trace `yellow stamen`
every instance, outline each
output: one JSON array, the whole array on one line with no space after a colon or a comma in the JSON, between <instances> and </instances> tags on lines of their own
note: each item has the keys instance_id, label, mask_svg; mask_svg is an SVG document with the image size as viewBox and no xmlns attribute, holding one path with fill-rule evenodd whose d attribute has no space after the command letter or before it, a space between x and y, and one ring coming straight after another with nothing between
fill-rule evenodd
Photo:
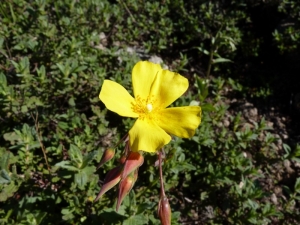
<instances>
[{"instance_id":1,"label":"yellow stamen","mask_svg":"<svg viewBox=\"0 0 300 225\"><path fill-rule=\"evenodd\" d=\"M157 110L158 109L153 107L153 102L154 102L151 97L146 99L141 99L138 95L135 100L135 103L132 103L132 109L135 113L139 114L139 118L142 119L146 118L151 120L155 119L155 115Z\"/></svg>"},{"instance_id":2,"label":"yellow stamen","mask_svg":"<svg viewBox=\"0 0 300 225\"><path fill-rule=\"evenodd\" d=\"M132 109L133 111L141 116L141 115L146 113L149 111L146 108L146 102L143 98L142 100L138 95L135 100L135 103L132 103Z\"/></svg>"}]
</instances>

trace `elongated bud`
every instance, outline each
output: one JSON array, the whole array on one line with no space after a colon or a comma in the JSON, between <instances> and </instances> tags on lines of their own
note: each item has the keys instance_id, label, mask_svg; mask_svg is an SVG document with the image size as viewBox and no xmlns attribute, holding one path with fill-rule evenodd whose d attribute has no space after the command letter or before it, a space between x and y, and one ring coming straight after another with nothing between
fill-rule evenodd
<instances>
[{"instance_id":1,"label":"elongated bud","mask_svg":"<svg viewBox=\"0 0 300 225\"><path fill-rule=\"evenodd\" d=\"M120 167L116 167L114 168L108 172L106 176L102 187L98 195L94 201L94 202L98 200L101 197L109 190L117 184L121 179L121 169Z\"/></svg>"},{"instance_id":2,"label":"elongated bud","mask_svg":"<svg viewBox=\"0 0 300 225\"><path fill-rule=\"evenodd\" d=\"M99 164L97 168L98 169L104 164L113 158L115 154L115 150L110 148L108 149L106 149L103 154Z\"/></svg>"},{"instance_id":3,"label":"elongated bud","mask_svg":"<svg viewBox=\"0 0 300 225\"><path fill-rule=\"evenodd\" d=\"M122 155L124 156L120 157L119 161L121 164L125 164L124 163L126 160L126 156Z\"/></svg>"},{"instance_id":4,"label":"elongated bud","mask_svg":"<svg viewBox=\"0 0 300 225\"><path fill-rule=\"evenodd\" d=\"M163 196L162 196L159 202L158 208L158 212L161 222L162 225L171 225L171 209L167 197Z\"/></svg>"},{"instance_id":5,"label":"elongated bud","mask_svg":"<svg viewBox=\"0 0 300 225\"><path fill-rule=\"evenodd\" d=\"M140 153L136 152L130 152L126 159L124 166L122 175L122 179L126 177L135 170L143 164L144 160L143 156Z\"/></svg>"},{"instance_id":6,"label":"elongated bud","mask_svg":"<svg viewBox=\"0 0 300 225\"><path fill-rule=\"evenodd\" d=\"M119 208L126 195L129 193L133 186L135 182L135 180L134 176L130 175L122 179L122 180L119 185L119 192L117 202L116 210L117 212Z\"/></svg>"}]
</instances>

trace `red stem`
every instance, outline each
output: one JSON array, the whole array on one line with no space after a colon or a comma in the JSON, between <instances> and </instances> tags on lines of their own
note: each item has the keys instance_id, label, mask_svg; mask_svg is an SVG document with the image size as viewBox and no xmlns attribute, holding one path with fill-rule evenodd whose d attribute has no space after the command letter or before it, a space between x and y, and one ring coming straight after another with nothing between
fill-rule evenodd
<instances>
[{"instance_id":1,"label":"red stem","mask_svg":"<svg viewBox=\"0 0 300 225\"><path fill-rule=\"evenodd\" d=\"M159 169L160 179L161 193L161 197L165 197L164 184L163 180L162 165L162 151L159 151L159 156L158 154L159 162Z\"/></svg>"}]
</instances>

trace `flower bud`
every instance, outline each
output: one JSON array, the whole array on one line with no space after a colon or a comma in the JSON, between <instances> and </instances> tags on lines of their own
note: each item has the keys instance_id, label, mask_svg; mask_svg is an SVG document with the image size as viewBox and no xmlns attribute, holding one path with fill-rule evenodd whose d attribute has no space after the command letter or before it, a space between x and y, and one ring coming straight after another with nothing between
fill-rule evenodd
<instances>
[{"instance_id":1,"label":"flower bud","mask_svg":"<svg viewBox=\"0 0 300 225\"><path fill-rule=\"evenodd\" d=\"M133 172L134 181L135 183L138 177L138 168Z\"/></svg>"},{"instance_id":2,"label":"flower bud","mask_svg":"<svg viewBox=\"0 0 300 225\"><path fill-rule=\"evenodd\" d=\"M105 177L103 185L98 195L94 201L94 202L98 200L101 197L109 190L117 184L121 179L121 168L119 167L115 167L107 173L106 177Z\"/></svg>"},{"instance_id":3,"label":"flower bud","mask_svg":"<svg viewBox=\"0 0 300 225\"><path fill-rule=\"evenodd\" d=\"M130 175L120 181L119 188L119 192L117 202L116 211L118 211L119 207L127 194L129 193L133 186L135 182L135 177L131 175Z\"/></svg>"},{"instance_id":4,"label":"flower bud","mask_svg":"<svg viewBox=\"0 0 300 225\"><path fill-rule=\"evenodd\" d=\"M124 166L122 175L122 179L126 177L135 170L143 164L144 160L143 156L140 153L136 152L130 152L126 159Z\"/></svg>"},{"instance_id":5,"label":"flower bud","mask_svg":"<svg viewBox=\"0 0 300 225\"><path fill-rule=\"evenodd\" d=\"M126 160L126 155L125 157L124 155L120 157L119 161L121 164L125 164L124 163Z\"/></svg>"},{"instance_id":6,"label":"flower bud","mask_svg":"<svg viewBox=\"0 0 300 225\"><path fill-rule=\"evenodd\" d=\"M159 202L158 208L158 212L161 222L162 225L171 225L171 210L167 197L163 196L161 198Z\"/></svg>"},{"instance_id":7,"label":"flower bud","mask_svg":"<svg viewBox=\"0 0 300 225\"><path fill-rule=\"evenodd\" d=\"M99 164L97 168L98 169L104 164L113 158L115 154L115 150L110 148L108 149L106 149L103 154Z\"/></svg>"}]
</instances>

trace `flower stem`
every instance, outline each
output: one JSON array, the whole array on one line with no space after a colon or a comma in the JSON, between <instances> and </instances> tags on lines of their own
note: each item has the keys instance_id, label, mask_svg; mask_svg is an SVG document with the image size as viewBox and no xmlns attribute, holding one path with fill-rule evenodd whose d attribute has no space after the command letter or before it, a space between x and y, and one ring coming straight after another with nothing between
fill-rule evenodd
<instances>
[{"instance_id":1,"label":"flower stem","mask_svg":"<svg viewBox=\"0 0 300 225\"><path fill-rule=\"evenodd\" d=\"M159 151L159 156L158 154L159 162L159 169L160 179L161 193L160 192L161 196L161 197L165 197L164 184L163 180L162 165L162 151Z\"/></svg>"},{"instance_id":2,"label":"flower stem","mask_svg":"<svg viewBox=\"0 0 300 225\"><path fill-rule=\"evenodd\" d=\"M117 143L114 148L116 148L120 143L124 141L124 142L128 141L126 140L128 137L128 133L122 137Z\"/></svg>"},{"instance_id":3,"label":"flower stem","mask_svg":"<svg viewBox=\"0 0 300 225\"><path fill-rule=\"evenodd\" d=\"M171 225L171 210L170 205L168 199L165 194L164 187L163 177L162 172L162 161L163 155L162 157L163 152L163 148L159 153L158 157L159 161L159 165L160 183L161 187L159 204L158 207L158 214L162 225Z\"/></svg>"}]
</instances>

